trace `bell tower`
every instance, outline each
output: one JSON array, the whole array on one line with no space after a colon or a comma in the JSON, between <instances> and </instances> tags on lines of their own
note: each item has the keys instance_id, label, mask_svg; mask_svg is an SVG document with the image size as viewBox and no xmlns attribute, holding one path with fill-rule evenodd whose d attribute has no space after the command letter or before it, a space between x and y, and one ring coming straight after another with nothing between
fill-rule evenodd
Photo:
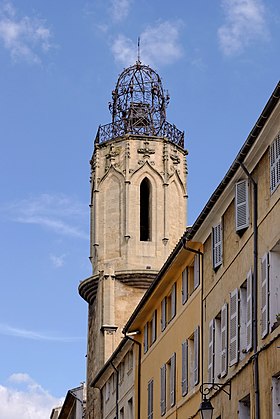
<instances>
[{"instance_id":1,"label":"bell tower","mask_svg":"<svg viewBox=\"0 0 280 419\"><path fill-rule=\"evenodd\" d=\"M170 96L164 91L159 75L148 66L144 65L138 60L135 64L122 72L112 93L112 100L108 105L113 119L111 123L99 127L95 138L93 155L91 160L90 243L90 259L92 266L92 276L82 281L79 287L79 293L88 304L87 395L87 419L99 417L96 407L98 395L89 387L94 377L121 341L123 327L146 290L185 230L186 222L186 178L187 174L184 144L184 134L166 120L166 110Z\"/></svg>"}]
</instances>

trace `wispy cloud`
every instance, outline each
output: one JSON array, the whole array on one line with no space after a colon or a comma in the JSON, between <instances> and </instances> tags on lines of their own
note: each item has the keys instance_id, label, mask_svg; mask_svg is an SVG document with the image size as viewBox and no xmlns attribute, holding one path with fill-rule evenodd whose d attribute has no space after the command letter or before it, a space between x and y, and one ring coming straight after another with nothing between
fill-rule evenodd
<instances>
[{"instance_id":1,"label":"wispy cloud","mask_svg":"<svg viewBox=\"0 0 280 419\"><path fill-rule=\"evenodd\" d=\"M1 212L6 212L12 221L28 224L36 224L47 229L52 231L57 234L80 238L84 239L88 239L88 234L82 230L81 224L86 223L87 215L86 206L64 195L57 195L43 194L39 196L11 203L0 208Z\"/></svg>"},{"instance_id":2,"label":"wispy cloud","mask_svg":"<svg viewBox=\"0 0 280 419\"><path fill-rule=\"evenodd\" d=\"M64 399L59 399L53 396L26 373L14 373L8 379L8 385L0 385L0 417L7 419L28 419L32 418L49 419L51 410L55 406L62 405Z\"/></svg>"},{"instance_id":3,"label":"wispy cloud","mask_svg":"<svg viewBox=\"0 0 280 419\"><path fill-rule=\"evenodd\" d=\"M222 0L222 6L224 10L226 23L218 29L218 35L220 46L224 54L229 56L241 52L253 42L258 40L267 39L268 35L268 30L265 18L266 13L264 4L262 0Z\"/></svg>"},{"instance_id":4,"label":"wispy cloud","mask_svg":"<svg viewBox=\"0 0 280 419\"><path fill-rule=\"evenodd\" d=\"M133 0L111 0L110 3L109 9L111 17L114 22L120 22L127 18L128 14L129 14L130 8L133 2Z\"/></svg>"},{"instance_id":5,"label":"wispy cloud","mask_svg":"<svg viewBox=\"0 0 280 419\"><path fill-rule=\"evenodd\" d=\"M34 331L24 329L16 328L6 324L0 324L0 334L3 335L26 339L41 341L51 341L56 342L67 343L84 340L84 338L82 337L76 337L58 336L55 334L50 334Z\"/></svg>"},{"instance_id":6,"label":"wispy cloud","mask_svg":"<svg viewBox=\"0 0 280 419\"><path fill-rule=\"evenodd\" d=\"M141 61L151 65L161 65L170 64L181 58L183 54L183 49L180 43L180 31L183 25L181 21L177 21L173 22L169 21L164 21L148 27L140 34L141 46ZM112 50L115 60L126 66L135 63L137 56L137 46L136 39L132 40L124 35L120 34L115 39L112 44Z\"/></svg>"},{"instance_id":7,"label":"wispy cloud","mask_svg":"<svg viewBox=\"0 0 280 419\"><path fill-rule=\"evenodd\" d=\"M50 259L52 263L55 268L60 268L64 266L65 262L65 255L61 255L59 256L51 254L50 255Z\"/></svg>"},{"instance_id":8,"label":"wispy cloud","mask_svg":"<svg viewBox=\"0 0 280 419\"><path fill-rule=\"evenodd\" d=\"M5 48L9 51L11 56L14 61L22 60L22 59L28 62L37 64L41 62L40 55L39 57L40 52L47 52L51 46L50 39L51 41L51 31L46 25L44 21L35 17L23 16L19 16L19 14L13 5L11 1L5 1L0 7L0 38Z\"/></svg>"}]
</instances>

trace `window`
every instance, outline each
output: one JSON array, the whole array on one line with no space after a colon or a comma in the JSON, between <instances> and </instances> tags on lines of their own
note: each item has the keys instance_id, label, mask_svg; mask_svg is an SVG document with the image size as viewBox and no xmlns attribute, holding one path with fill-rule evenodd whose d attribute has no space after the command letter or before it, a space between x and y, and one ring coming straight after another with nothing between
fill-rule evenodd
<instances>
[{"instance_id":1,"label":"window","mask_svg":"<svg viewBox=\"0 0 280 419\"><path fill-rule=\"evenodd\" d=\"M163 299L161 303L161 330L164 331L168 323L175 317L176 313L176 283L174 283L171 290L170 294Z\"/></svg>"},{"instance_id":2,"label":"window","mask_svg":"<svg viewBox=\"0 0 280 419\"><path fill-rule=\"evenodd\" d=\"M140 241L150 241L151 239L151 184L148 178L146 176L141 183L140 186Z\"/></svg>"},{"instance_id":3,"label":"window","mask_svg":"<svg viewBox=\"0 0 280 419\"><path fill-rule=\"evenodd\" d=\"M188 392L188 340L187 340L182 343L182 383L181 381L182 389L182 396L185 396Z\"/></svg>"},{"instance_id":4,"label":"window","mask_svg":"<svg viewBox=\"0 0 280 419\"><path fill-rule=\"evenodd\" d=\"M245 282L241 285L240 290L240 295L239 318L239 334L240 332L239 341L239 348L240 352L239 353L241 361L247 352L251 349L252 345L252 274L251 269L248 274Z\"/></svg>"},{"instance_id":5,"label":"window","mask_svg":"<svg viewBox=\"0 0 280 419\"><path fill-rule=\"evenodd\" d=\"M214 382L222 377L226 376L227 372L228 356L228 307L226 302L221 310L213 320L209 324L209 343L208 366L208 374L209 382Z\"/></svg>"},{"instance_id":6,"label":"window","mask_svg":"<svg viewBox=\"0 0 280 419\"><path fill-rule=\"evenodd\" d=\"M214 382L214 352L215 334L214 336L215 330L214 319L212 319L209 323L209 331L208 350L208 379L209 383Z\"/></svg>"},{"instance_id":7,"label":"window","mask_svg":"<svg viewBox=\"0 0 280 419\"><path fill-rule=\"evenodd\" d=\"M277 188L280 182L280 134L278 134L278 135L271 145L270 148L270 185L271 193L273 193Z\"/></svg>"},{"instance_id":8,"label":"window","mask_svg":"<svg viewBox=\"0 0 280 419\"><path fill-rule=\"evenodd\" d=\"M229 309L230 307L229 324L230 328L229 329L229 365L232 366L238 362L238 358L239 336L238 331L239 325L239 321L238 298L238 289L235 289L234 291L230 293L230 304Z\"/></svg>"},{"instance_id":9,"label":"window","mask_svg":"<svg viewBox=\"0 0 280 419\"><path fill-rule=\"evenodd\" d=\"M124 408L123 406L120 410L120 419L124 419Z\"/></svg>"},{"instance_id":10,"label":"window","mask_svg":"<svg viewBox=\"0 0 280 419\"><path fill-rule=\"evenodd\" d=\"M111 386L112 392L113 394L116 390L116 373L113 373L111 376Z\"/></svg>"},{"instance_id":11,"label":"window","mask_svg":"<svg viewBox=\"0 0 280 419\"><path fill-rule=\"evenodd\" d=\"M110 396L110 381L108 380L105 385L105 402L107 402L109 400Z\"/></svg>"},{"instance_id":12,"label":"window","mask_svg":"<svg viewBox=\"0 0 280 419\"><path fill-rule=\"evenodd\" d=\"M200 259L199 254L196 254L194 258L193 264L187 267L186 267L182 273L182 304L185 304L188 299L194 290L199 286L200 282Z\"/></svg>"},{"instance_id":13,"label":"window","mask_svg":"<svg viewBox=\"0 0 280 419\"><path fill-rule=\"evenodd\" d=\"M151 321L147 322L144 327L144 353L146 353L149 347L156 341L157 333L157 313L155 309Z\"/></svg>"},{"instance_id":14,"label":"window","mask_svg":"<svg viewBox=\"0 0 280 419\"><path fill-rule=\"evenodd\" d=\"M148 419L153 419L153 380L150 380L148 383L148 416L147 414Z\"/></svg>"},{"instance_id":15,"label":"window","mask_svg":"<svg viewBox=\"0 0 280 419\"><path fill-rule=\"evenodd\" d=\"M272 419L279 419L280 415L280 375L273 377L272 378Z\"/></svg>"},{"instance_id":16,"label":"window","mask_svg":"<svg viewBox=\"0 0 280 419\"><path fill-rule=\"evenodd\" d=\"M222 256L223 251L222 240L222 224L220 223L218 224L212 228L212 243L213 263L213 268L216 269L222 264Z\"/></svg>"},{"instance_id":17,"label":"window","mask_svg":"<svg viewBox=\"0 0 280 419\"><path fill-rule=\"evenodd\" d=\"M249 225L249 204L248 185L248 181L246 180L241 180L240 182L236 183L235 196L235 209L236 227L236 231L241 231L248 227Z\"/></svg>"},{"instance_id":18,"label":"window","mask_svg":"<svg viewBox=\"0 0 280 419\"><path fill-rule=\"evenodd\" d=\"M267 335L268 331L268 307L269 285L268 281L269 259L269 255L265 254L262 259L261 262L261 330L262 338L263 338Z\"/></svg>"},{"instance_id":19,"label":"window","mask_svg":"<svg viewBox=\"0 0 280 419\"><path fill-rule=\"evenodd\" d=\"M128 419L133 419L133 398L130 398L128 401Z\"/></svg>"},{"instance_id":20,"label":"window","mask_svg":"<svg viewBox=\"0 0 280 419\"><path fill-rule=\"evenodd\" d=\"M248 395L238 402L238 419L250 419L250 395Z\"/></svg>"},{"instance_id":21,"label":"window","mask_svg":"<svg viewBox=\"0 0 280 419\"><path fill-rule=\"evenodd\" d=\"M128 374L130 373L133 368L133 350L130 350L128 353Z\"/></svg>"},{"instance_id":22,"label":"window","mask_svg":"<svg viewBox=\"0 0 280 419\"><path fill-rule=\"evenodd\" d=\"M123 362L122 361L119 365L119 378L120 382L123 381L124 377L125 363Z\"/></svg>"},{"instance_id":23,"label":"window","mask_svg":"<svg viewBox=\"0 0 280 419\"><path fill-rule=\"evenodd\" d=\"M162 417L166 412L166 410L174 406L176 401L176 391L175 393L176 385L176 355L174 352L173 354L166 364L161 367L160 375L161 379L161 389L160 408Z\"/></svg>"},{"instance_id":24,"label":"window","mask_svg":"<svg viewBox=\"0 0 280 419\"><path fill-rule=\"evenodd\" d=\"M197 327L194 332L192 336L187 340L182 343L182 394L183 396L187 394L190 388L192 388L199 383L199 359L200 355L199 344L199 327Z\"/></svg>"}]
</instances>

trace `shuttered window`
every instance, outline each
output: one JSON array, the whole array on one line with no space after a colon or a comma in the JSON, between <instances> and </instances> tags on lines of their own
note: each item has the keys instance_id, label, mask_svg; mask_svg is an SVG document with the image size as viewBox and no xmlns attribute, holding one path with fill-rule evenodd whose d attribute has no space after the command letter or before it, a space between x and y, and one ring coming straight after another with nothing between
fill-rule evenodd
<instances>
[{"instance_id":1,"label":"shuttered window","mask_svg":"<svg viewBox=\"0 0 280 419\"><path fill-rule=\"evenodd\" d=\"M171 316L170 320L174 318L176 314L176 283L174 283L172 287L171 296Z\"/></svg>"},{"instance_id":2,"label":"shuttered window","mask_svg":"<svg viewBox=\"0 0 280 419\"><path fill-rule=\"evenodd\" d=\"M261 262L261 335L263 339L267 334L268 332L269 308L269 304L268 306L269 300L269 261L268 254L265 254L262 259Z\"/></svg>"},{"instance_id":3,"label":"shuttered window","mask_svg":"<svg viewBox=\"0 0 280 419\"><path fill-rule=\"evenodd\" d=\"M197 327L194 332L194 385L197 385L199 382L199 327Z\"/></svg>"},{"instance_id":4,"label":"shuttered window","mask_svg":"<svg viewBox=\"0 0 280 419\"><path fill-rule=\"evenodd\" d=\"M209 324L209 334L208 353L208 379L209 383L213 382L214 380L214 320L212 319Z\"/></svg>"},{"instance_id":5,"label":"shuttered window","mask_svg":"<svg viewBox=\"0 0 280 419\"><path fill-rule=\"evenodd\" d=\"M157 335L157 311L155 310L153 314L151 325L151 343L154 343L156 341Z\"/></svg>"},{"instance_id":6,"label":"shuttered window","mask_svg":"<svg viewBox=\"0 0 280 419\"><path fill-rule=\"evenodd\" d=\"M270 150L270 183L271 193L273 193L277 188L280 182L280 134L278 134L278 135L271 145Z\"/></svg>"},{"instance_id":7,"label":"shuttered window","mask_svg":"<svg viewBox=\"0 0 280 419\"><path fill-rule=\"evenodd\" d=\"M185 396L188 392L188 342L187 340L182 343L182 396Z\"/></svg>"},{"instance_id":8,"label":"shuttered window","mask_svg":"<svg viewBox=\"0 0 280 419\"><path fill-rule=\"evenodd\" d=\"M148 349L148 338L149 332L148 323L146 323L144 327L144 353L146 353Z\"/></svg>"},{"instance_id":9,"label":"shuttered window","mask_svg":"<svg viewBox=\"0 0 280 419\"><path fill-rule=\"evenodd\" d=\"M166 364L165 364L161 367L160 374L160 407L161 415L163 416L166 412Z\"/></svg>"},{"instance_id":10,"label":"shuttered window","mask_svg":"<svg viewBox=\"0 0 280 419\"><path fill-rule=\"evenodd\" d=\"M238 313L239 315L238 304L238 289L235 289L234 291L230 293L230 327L229 350L229 365L231 366L238 362L238 345L239 343L238 338L239 338L238 334L239 318Z\"/></svg>"},{"instance_id":11,"label":"shuttered window","mask_svg":"<svg viewBox=\"0 0 280 419\"><path fill-rule=\"evenodd\" d=\"M182 273L182 304L185 304L188 298L188 268L186 267Z\"/></svg>"},{"instance_id":12,"label":"shuttered window","mask_svg":"<svg viewBox=\"0 0 280 419\"><path fill-rule=\"evenodd\" d=\"M236 231L239 231L244 229L248 227L249 225L249 201L248 186L248 182L247 180L243 180L237 183L236 182L235 199L235 204L236 226Z\"/></svg>"},{"instance_id":13,"label":"shuttered window","mask_svg":"<svg viewBox=\"0 0 280 419\"><path fill-rule=\"evenodd\" d=\"M171 407L175 405L176 397L176 391L175 393L176 385L176 353L173 353L173 354L170 360L170 405Z\"/></svg>"},{"instance_id":14,"label":"shuttered window","mask_svg":"<svg viewBox=\"0 0 280 419\"><path fill-rule=\"evenodd\" d=\"M148 384L148 419L153 419L153 380L150 380Z\"/></svg>"},{"instance_id":15,"label":"shuttered window","mask_svg":"<svg viewBox=\"0 0 280 419\"><path fill-rule=\"evenodd\" d=\"M213 261L213 268L215 269L219 267L222 263L222 250L223 252L222 245L222 226L220 222L219 224L213 227L212 232L212 241Z\"/></svg>"},{"instance_id":16,"label":"shuttered window","mask_svg":"<svg viewBox=\"0 0 280 419\"><path fill-rule=\"evenodd\" d=\"M247 308L246 315L246 350L247 352L251 350L252 346L252 271L250 270L247 275L247 305L246 310Z\"/></svg>"},{"instance_id":17,"label":"shuttered window","mask_svg":"<svg viewBox=\"0 0 280 419\"><path fill-rule=\"evenodd\" d=\"M222 377L226 376L227 372L228 362L228 306L226 302L222 307L221 312L221 377Z\"/></svg>"},{"instance_id":18,"label":"shuttered window","mask_svg":"<svg viewBox=\"0 0 280 419\"><path fill-rule=\"evenodd\" d=\"M195 289L199 286L200 282L200 258L199 254L196 254L194 258L194 289Z\"/></svg>"},{"instance_id":19,"label":"shuttered window","mask_svg":"<svg viewBox=\"0 0 280 419\"><path fill-rule=\"evenodd\" d=\"M166 297L162 300L161 305L161 330L164 331L166 327L167 323L166 318Z\"/></svg>"}]
</instances>

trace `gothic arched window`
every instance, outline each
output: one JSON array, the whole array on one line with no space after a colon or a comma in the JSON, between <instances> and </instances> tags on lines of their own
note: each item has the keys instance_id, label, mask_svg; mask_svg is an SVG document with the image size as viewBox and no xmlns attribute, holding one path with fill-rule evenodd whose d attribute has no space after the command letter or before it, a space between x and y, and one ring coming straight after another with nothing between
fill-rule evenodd
<instances>
[{"instance_id":1,"label":"gothic arched window","mask_svg":"<svg viewBox=\"0 0 280 419\"><path fill-rule=\"evenodd\" d=\"M151 184L148 178L146 176L141 183L140 186L140 241L150 241L151 239Z\"/></svg>"}]
</instances>

